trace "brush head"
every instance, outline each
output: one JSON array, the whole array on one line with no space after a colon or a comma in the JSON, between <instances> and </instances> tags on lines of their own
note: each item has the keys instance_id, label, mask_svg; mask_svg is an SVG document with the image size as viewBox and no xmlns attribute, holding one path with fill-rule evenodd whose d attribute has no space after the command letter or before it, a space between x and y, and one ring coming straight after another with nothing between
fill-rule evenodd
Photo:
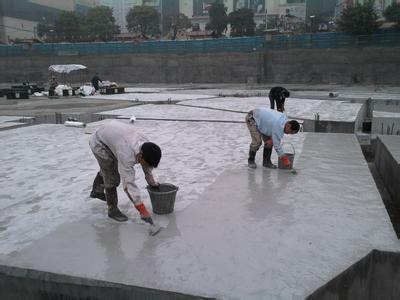
<instances>
[{"instance_id":1,"label":"brush head","mask_svg":"<svg viewBox=\"0 0 400 300\"><path fill-rule=\"evenodd\" d=\"M152 236L154 236L160 232L162 228L157 224L151 224L149 227L149 234Z\"/></svg>"}]
</instances>

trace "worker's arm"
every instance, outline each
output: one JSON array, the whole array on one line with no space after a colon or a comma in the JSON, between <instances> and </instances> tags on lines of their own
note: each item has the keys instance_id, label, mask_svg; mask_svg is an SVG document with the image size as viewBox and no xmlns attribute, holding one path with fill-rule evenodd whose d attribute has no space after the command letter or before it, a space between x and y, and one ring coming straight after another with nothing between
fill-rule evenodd
<instances>
[{"instance_id":1,"label":"worker's arm","mask_svg":"<svg viewBox=\"0 0 400 300\"><path fill-rule=\"evenodd\" d=\"M290 168L292 166L288 157L284 152L282 148L281 141L281 140L283 136L283 132L281 133L282 129L276 130L274 128L273 132L273 136L272 137L274 148L283 164L286 168Z\"/></svg>"},{"instance_id":2,"label":"worker's arm","mask_svg":"<svg viewBox=\"0 0 400 300\"><path fill-rule=\"evenodd\" d=\"M132 167L130 171L119 168L120 169L121 177L123 188L129 199L136 205L136 204L141 203L140 190L136 184L135 179L135 171L133 167Z\"/></svg>"},{"instance_id":3,"label":"worker's arm","mask_svg":"<svg viewBox=\"0 0 400 300\"><path fill-rule=\"evenodd\" d=\"M278 128L278 130L276 130L275 127L272 133L272 139L274 148L277 153L279 157L283 156L284 154L281 144L281 140L283 136L283 133L280 133Z\"/></svg>"},{"instance_id":4,"label":"worker's arm","mask_svg":"<svg viewBox=\"0 0 400 300\"><path fill-rule=\"evenodd\" d=\"M135 182L135 171L132 164L132 168L122 168L121 176L124 190L128 197L134 205L140 214L141 219L146 222L150 224L154 224L151 216L149 212L142 201L140 195L140 191Z\"/></svg>"},{"instance_id":5,"label":"worker's arm","mask_svg":"<svg viewBox=\"0 0 400 300\"><path fill-rule=\"evenodd\" d=\"M143 171L145 175L145 178L147 182L150 186L155 187L159 186L159 184L154 178L154 177L152 173L153 168L151 167L146 167L142 166Z\"/></svg>"}]
</instances>

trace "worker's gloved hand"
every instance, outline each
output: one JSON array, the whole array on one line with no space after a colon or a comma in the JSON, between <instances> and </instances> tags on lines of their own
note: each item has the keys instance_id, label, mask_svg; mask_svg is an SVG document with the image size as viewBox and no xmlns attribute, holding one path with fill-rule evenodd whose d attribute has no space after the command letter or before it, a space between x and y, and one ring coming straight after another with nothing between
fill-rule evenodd
<instances>
[{"instance_id":1,"label":"worker's gloved hand","mask_svg":"<svg viewBox=\"0 0 400 300\"><path fill-rule=\"evenodd\" d=\"M142 203L135 205L135 207L139 212L142 220L150 224L154 224L149 212L148 211L143 203Z\"/></svg>"},{"instance_id":2,"label":"worker's gloved hand","mask_svg":"<svg viewBox=\"0 0 400 300\"><path fill-rule=\"evenodd\" d=\"M290 169L291 167L291 163L287 155L284 155L280 157L281 160L285 168Z\"/></svg>"}]
</instances>

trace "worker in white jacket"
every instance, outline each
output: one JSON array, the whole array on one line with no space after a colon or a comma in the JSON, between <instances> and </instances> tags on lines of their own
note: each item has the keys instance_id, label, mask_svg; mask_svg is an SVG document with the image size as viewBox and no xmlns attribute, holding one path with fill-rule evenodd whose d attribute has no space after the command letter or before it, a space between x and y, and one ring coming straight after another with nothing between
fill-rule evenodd
<instances>
[{"instance_id":1,"label":"worker in white jacket","mask_svg":"<svg viewBox=\"0 0 400 300\"><path fill-rule=\"evenodd\" d=\"M108 216L118 221L126 221L128 218L119 210L118 206L117 187L122 179L123 188L144 221L153 225L153 221L148 211L141 200L140 191L135 182L135 173L134 164L141 164L148 185L155 187L159 185L155 180L152 174L152 169L157 167L161 158L161 149L155 144L150 142L143 136L131 125L114 120L107 123L98 129L91 137L89 143L91 149L100 166L100 171L95 178L90 196L107 202L108 208Z\"/></svg>"},{"instance_id":2,"label":"worker in white jacket","mask_svg":"<svg viewBox=\"0 0 400 300\"><path fill-rule=\"evenodd\" d=\"M288 121L286 117L283 113L263 107L250 111L246 116L245 120L251 136L252 141L251 142L249 151L248 166L251 168L256 168L255 157L256 153L264 140L263 166L267 168L271 168L275 169L277 167L271 161L272 146L274 147L285 168L291 168L291 164L287 155L282 151L281 140L285 134L295 134L299 131L300 127L299 123L295 120Z\"/></svg>"}]
</instances>

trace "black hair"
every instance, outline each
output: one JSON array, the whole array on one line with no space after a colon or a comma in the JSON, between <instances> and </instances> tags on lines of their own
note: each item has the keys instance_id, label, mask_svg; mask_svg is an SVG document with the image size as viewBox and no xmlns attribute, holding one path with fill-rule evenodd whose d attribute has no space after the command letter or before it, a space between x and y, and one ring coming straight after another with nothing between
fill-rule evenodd
<instances>
[{"instance_id":1,"label":"black hair","mask_svg":"<svg viewBox=\"0 0 400 300\"><path fill-rule=\"evenodd\" d=\"M141 148L143 157L143 158L149 165L156 168L158 165L160 161L162 155L161 150L158 145L155 144L150 142L144 142Z\"/></svg>"},{"instance_id":2,"label":"black hair","mask_svg":"<svg viewBox=\"0 0 400 300\"><path fill-rule=\"evenodd\" d=\"M290 97L290 94L288 90L284 89L285 90L281 93L287 98Z\"/></svg>"},{"instance_id":3,"label":"black hair","mask_svg":"<svg viewBox=\"0 0 400 300\"><path fill-rule=\"evenodd\" d=\"M300 123L299 125L298 121L294 120L292 120L288 122L290 124L291 128L291 130L295 133L297 133L300 129Z\"/></svg>"}]
</instances>

